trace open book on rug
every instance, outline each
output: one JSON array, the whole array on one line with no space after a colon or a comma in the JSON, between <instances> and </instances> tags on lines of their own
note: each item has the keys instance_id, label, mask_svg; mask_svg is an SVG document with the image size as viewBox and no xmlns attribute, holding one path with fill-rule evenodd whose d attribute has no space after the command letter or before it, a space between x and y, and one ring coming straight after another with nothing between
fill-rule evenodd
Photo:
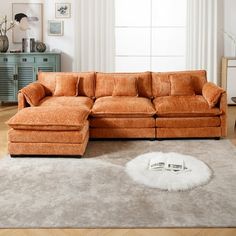
<instances>
[{"instance_id":1,"label":"open book on rug","mask_svg":"<svg viewBox=\"0 0 236 236\"><path fill-rule=\"evenodd\" d=\"M179 172L186 171L190 171L190 169L186 167L184 160L182 159L171 157L167 158L163 156L159 156L150 159L148 169L150 170L161 171L165 170L168 171Z\"/></svg>"}]
</instances>

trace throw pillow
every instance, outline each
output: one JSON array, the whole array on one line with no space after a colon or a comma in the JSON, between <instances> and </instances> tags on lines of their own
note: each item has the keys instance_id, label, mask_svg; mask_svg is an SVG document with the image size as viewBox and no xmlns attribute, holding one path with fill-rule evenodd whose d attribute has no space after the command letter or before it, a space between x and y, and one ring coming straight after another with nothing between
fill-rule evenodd
<instances>
[{"instance_id":1,"label":"throw pillow","mask_svg":"<svg viewBox=\"0 0 236 236\"><path fill-rule=\"evenodd\" d=\"M114 77L114 87L113 91L112 96L138 96L137 84L137 80L136 77Z\"/></svg>"},{"instance_id":2,"label":"throw pillow","mask_svg":"<svg viewBox=\"0 0 236 236\"><path fill-rule=\"evenodd\" d=\"M79 79L77 76L71 75L57 75L56 78L56 85L54 93L54 96L77 96L78 94L78 89Z\"/></svg>"},{"instance_id":3,"label":"throw pillow","mask_svg":"<svg viewBox=\"0 0 236 236\"><path fill-rule=\"evenodd\" d=\"M38 105L40 100L45 97L45 91L44 86L37 82L33 82L20 90L21 93L25 96L27 103L31 105L32 106L36 106Z\"/></svg>"},{"instance_id":4,"label":"throw pillow","mask_svg":"<svg viewBox=\"0 0 236 236\"><path fill-rule=\"evenodd\" d=\"M188 96L195 95L195 93L192 80L190 75L179 75L175 74L177 75L170 75L171 91L171 95L176 96L183 96L187 95Z\"/></svg>"},{"instance_id":5,"label":"throw pillow","mask_svg":"<svg viewBox=\"0 0 236 236\"><path fill-rule=\"evenodd\" d=\"M202 93L204 97L207 101L210 107L212 108L218 103L219 99L221 96L221 94L225 92L223 88L219 87L213 83L212 82L208 82L204 84L203 88Z\"/></svg>"}]
</instances>

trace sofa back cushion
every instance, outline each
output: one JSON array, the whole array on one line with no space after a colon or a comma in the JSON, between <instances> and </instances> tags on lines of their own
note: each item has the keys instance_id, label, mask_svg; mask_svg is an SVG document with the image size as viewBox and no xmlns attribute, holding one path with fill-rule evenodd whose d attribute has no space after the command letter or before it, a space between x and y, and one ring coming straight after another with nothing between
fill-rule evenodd
<instances>
[{"instance_id":1,"label":"sofa back cushion","mask_svg":"<svg viewBox=\"0 0 236 236\"><path fill-rule=\"evenodd\" d=\"M181 77L185 78L189 76L190 79L196 95L202 95L202 90L203 86L207 81L206 75L206 71L204 70L197 70L195 71L189 71L169 72L153 72L152 75L152 92L154 97L167 96L171 95L171 76L173 79L173 76L181 80Z\"/></svg>"},{"instance_id":2,"label":"sofa back cushion","mask_svg":"<svg viewBox=\"0 0 236 236\"><path fill-rule=\"evenodd\" d=\"M113 96L138 96L137 84L137 80L136 77L131 76L126 78L122 77L115 77L114 80L114 89L112 95Z\"/></svg>"},{"instance_id":3,"label":"sofa back cushion","mask_svg":"<svg viewBox=\"0 0 236 236\"><path fill-rule=\"evenodd\" d=\"M172 96L188 96L195 95L195 89L194 91L193 81L190 75L186 74L187 75L180 75L176 74L174 75L170 75L171 93Z\"/></svg>"},{"instance_id":4,"label":"sofa back cushion","mask_svg":"<svg viewBox=\"0 0 236 236\"><path fill-rule=\"evenodd\" d=\"M77 76L79 80L78 87L78 96L85 96L93 98L95 95L95 73L93 72L80 72L82 73L76 72L39 72L38 77L38 82L44 85L46 93L49 96L54 94L56 86L56 76L61 75L59 76L68 75Z\"/></svg>"},{"instance_id":5,"label":"sofa back cushion","mask_svg":"<svg viewBox=\"0 0 236 236\"><path fill-rule=\"evenodd\" d=\"M98 72L97 74L96 72L96 86L95 97L97 98L107 96L112 96L114 88L115 83L114 80L115 77L118 77L122 79L123 76L124 80L126 78L132 76L137 78L137 83L138 95L141 97L145 97L150 98L152 97L151 78L151 74L150 72L136 73L102 73Z\"/></svg>"},{"instance_id":6,"label":"sofa back cushion","mask_svg":"<svg viewBox=\"0 0 236 236\"><path fill-rule=\"evenodd\" d=\"M68 75L57 75L56 78L56 85L54 93L54 96L77 96L78 94L78 85L80 78L76 77L78 76Z\"/></svg>"}]
</instances>

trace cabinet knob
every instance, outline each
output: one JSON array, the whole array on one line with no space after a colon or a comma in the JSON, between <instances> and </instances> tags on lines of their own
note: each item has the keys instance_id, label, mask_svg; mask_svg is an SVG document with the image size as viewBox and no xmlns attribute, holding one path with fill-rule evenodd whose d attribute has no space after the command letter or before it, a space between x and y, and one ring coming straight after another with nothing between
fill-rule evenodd
<instances>
[{"instance_id":1,"label":"cabinet knob","mask_svg":"<svg viewBox=\"0 0 236 236\"><path fill-rule=\"evenodd\" d=\"M23 62L27 62L27 58L23 58L22 60Z\"/></svg>"},{"instance_id":2,"label":"cabinet knob","mask_svg":"<svg viewBox=\"0 0 236 236\"><path fill-rule=\"evenodd\" d=\"M5 62L8 62L8 58L3 58L4 63Z\"/></svg>"},{"instance_id":3,"label":"cabinet knob","mask_svg":"<svg viewBox=\"0 0 236 236\"><path fill-rule=\"evenodd\" d=\"M43 58L43 61L46 62L48 61L48 58Z\"/></svg>"}]
</instances>

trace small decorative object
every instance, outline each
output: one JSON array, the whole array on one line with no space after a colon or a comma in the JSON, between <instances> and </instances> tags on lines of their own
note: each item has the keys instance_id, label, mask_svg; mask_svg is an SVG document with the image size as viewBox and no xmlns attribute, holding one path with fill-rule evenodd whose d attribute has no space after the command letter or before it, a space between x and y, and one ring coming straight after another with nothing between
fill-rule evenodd
<instances>
[{"instance_id":1,"label":"small decorative object","mask_svg":"<svg viewBox=\"0 0 236 236\"><path fill-rule=\"evenodd\" d=\"M56 3L55 6L55 17L58 18L70 18L71 16L71 4L69 3Z\"/></svg>"},{"instance_id":2,"label":"small decorative object","mask_svg":"<svg viewBox=\"0 0 236 236\"><path fill-rule=\"evenodd\" d=\"M34 38L30 38L30 52L35 52L35 39Z\"/></svg>"},{"instance_id":3,"label":"small decorative object","mask_svg":"<svg viewBox=\"0 0 236 236\"><path fill-rule=\"evenodd\" d=\"M42 42L36 42L36 51L41 52L45 52L46 50L46 45Z\"/></svg>"},{"instance_id":4,"label":"small decorative object","mask_svg":"<svg viewBox=\"0 0 236 236\"><path fill-rule=\"evenodd\" d=\"M185 164L183 159L172 158L168 158L166 161L165 165L165 169L167 170L176 172L177 171L181 171L185 170Z\"/></svg>"},{"instance_id":5,"label":"small decorative object","mask_svg":"<svg viewBox=\"0 0 236 236\"><path fill-rule=\"evenodd\" d=\"M153 158L151 159L150 160L149 165L149 169L152 170L163 170L165 167L165 159L163 158L155 159L157 158Z\"/></svg>"},{"instance_id":6,"label":"small decorative object","mask_svg":"<svg viewBox=\"0 0 236 236\"><path fill-rule=\"evenodd\" d=\"M191 171L190 169L186 167L184 160L179 158L178 159L169 157L167 159L161 156L159 157L160 156L152 158L151 158L149 162L148 168L151 170L166 171L172 171L176 173L182 171Z\"/></svg>"},{"instance_id":7,"label":"small decorative object","mask_svg":"<svg viewBox=\"0 0 236 236\"><path fill-rule=\"evenodd\" d=\"M13 28L14 28L15 24L15 22L11 21L9 26L8 24L7 26L7 16L6 16L1 20L0 21L0 52L7 52L7 51L9 47L9 43L7 35L6 35L9 30Z\"/></svg>"},{"instance_id":8,"label":"small decorative object","mask_svg":"<svg viewBox=\"0 0 236 236\"><path fill-rule=\"evenodd\" d=\"M30 39L28 38L23 38L22 41L22 52L26 52L24 53L28 52L29 54L30 50Z\"/></svg>"},{"instance_id":9,"label":"small decorative object","mask_svg":"<svg viewBox=\"0 0 236 236\"><path fill-rule=\"evenodd\" d=\"M48 22L48 35L55 36L63 36L63 21L55 20L51 20L49 21Z\"/></svg>"},{"instance_id":10,"label":"small decorative object","mask_svg":"<svg viewBox=\"0 0 236 236\"><path fill-rule=\"evenodd\" d=\"M43 8L41 3L13 3L12 5L12 9L13 19L17 22L17 26L13 29L13 43L21 43L23 38L33 38L40 41L42 40L43 22L43 17L42 10Z\"/></svg>"}]
</instances>

